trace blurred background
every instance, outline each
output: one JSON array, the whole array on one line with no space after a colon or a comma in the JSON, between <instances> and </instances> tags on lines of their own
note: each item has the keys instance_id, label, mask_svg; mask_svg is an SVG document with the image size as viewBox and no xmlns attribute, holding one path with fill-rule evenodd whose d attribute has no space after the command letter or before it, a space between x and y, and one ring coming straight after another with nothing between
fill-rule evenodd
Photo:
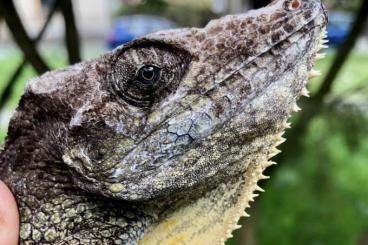
<instances>
[{"instance_id":1,"label":"blurred background","mask_svg":"<svg viewBox=\"0 0 368 245\"><path fill-rule=\"evenodd\" d=\"M292 128L286 132L287 141L281 147L283 153L274 158L278 165L267 170L267 174L273 178L260 183L265 190L248 211L252 217L240 220L243 228L234 232L234 237L228 241L228 245L243 244L368 244L368 26L366 22L368 15L368 0L325 0L330 17L328 38L330 48L326 50L327 56L316 64L316 68L320 69L323 75L310 81L308 86L312 96L308 99L302 99L299 104L304 109L292 118ZM6 138L7 125L28 80L48 70L66 66L87 59L93 58L115 47L147 33L168 28L191 26L203 27L210 19L227 14L240 13L253 8L259 8L267 4L266 0L111 0L0 0L0 142Z\"/></svg>"}]
</instances>

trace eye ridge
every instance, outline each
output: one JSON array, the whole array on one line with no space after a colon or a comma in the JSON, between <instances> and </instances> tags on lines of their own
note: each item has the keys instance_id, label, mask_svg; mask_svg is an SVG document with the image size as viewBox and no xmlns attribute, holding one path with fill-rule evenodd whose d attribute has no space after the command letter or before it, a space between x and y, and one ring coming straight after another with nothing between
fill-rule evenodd
<instances>
[{"instance_id":1,"label":"eye ridge","mask_svg":"<svg viewBox=\"0 0 368 245\"><path fill-rule=\"evenodd\" d=\"M154 85L160 78L160 74L161 68L158 67L153 65L144 65L138 70L137 79L141 84L146 85Z\"/></svg>"}]
</instances>

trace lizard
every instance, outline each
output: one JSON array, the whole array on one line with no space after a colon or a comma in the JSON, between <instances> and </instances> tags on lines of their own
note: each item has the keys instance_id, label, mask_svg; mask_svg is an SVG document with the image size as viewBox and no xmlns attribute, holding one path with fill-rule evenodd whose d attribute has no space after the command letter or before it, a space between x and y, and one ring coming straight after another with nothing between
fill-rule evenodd
<instances>
[{"instance_id":1,"label":"lizard","mask_svg":"<svg viewBox=\"0 0 368 245\"><path fill-rule=\"evenodd\" d=\"M8 185L15 196L20 210L20 244L223 244L239 226L237 222L241 216L246 216L245 210L262 189L256 183L265 177L262 170L274 163L270 159L279 152L276 147L284 141L283 133L290 125L287 120L293 112L298 111L297 99L308 94L306 84L309 78L320 74L312 68L316 60L324 56L318 51L325 47L327 13L320 0L275 0L266 7L241 14L227 16L211 21L203 28L186 28L160 31L137 39L94 59L46 73L29 81L9 125L7 138L0 156L0 178Z\"/></svg>"}]
</instances>

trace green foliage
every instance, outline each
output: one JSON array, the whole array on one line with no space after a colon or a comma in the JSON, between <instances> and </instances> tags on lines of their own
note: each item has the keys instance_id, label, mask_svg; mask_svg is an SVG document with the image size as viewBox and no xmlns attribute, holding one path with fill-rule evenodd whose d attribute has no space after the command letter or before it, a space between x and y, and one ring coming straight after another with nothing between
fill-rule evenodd
<instances>
[{"instance_id":1,"label":"green foliage","mask_svg":"<svg viewBox=\"0 0 368 245\"><path fill-rule=\"evenodd\" d=\"M9 81L8 80L18 66L22 61L22 56L16 51L12 52L9 52L0 56L0 82L0 92L1 94L5 86L5 81ZM26 65L21 74L16 82L9 101L8 102L6 108L8 109L3 113L9 113L16 108L19 100L24 91L24 88L28 80L37 75L30 65ZM65 66L67 63L65 55L60 52L60 50L49 50L45 55L47 62L51 67L53 69ZM7 129L5 125L0 125L0 144L2 144L5 138Z\"/></svg>"},{"instance_id":2,"label":"green foliage","mask_svg":"<svg viewBox=\"0 0 368 245\"><path fill-rule=\"evenodd\" d=\"M155 13L155 14L166 11L170 4L163 0L156 0L154 1L144 0L140 2L140 3L132 5L122 5L121 9L118 11L118 15L137 14L137 13L142 14L150 14Z\"/></svg>"},{"instance_id":3,"label":"green foliage","mask_svg":"<svg viewBox=\"0 0 368 245\"><path fill-rule=\"evenodd\" d=\"M272 180L267 186L267 192L261 196L258 221L258 237L260 244L357 244L363 235L368 229L368 191L367 187L368 171L367 157L368 147L368 131L364 131L364 137L360 138L359 144L353 150L347 143L344 133L335 130L330 124L330 118L323 115L318 117L311 123L307 137L304 141L305 149L296 162L284 162L284 166L280 166ZM366 129L366 124L361 126Z\"/></svg>"},{"instance_id":4,"label":"green foliage","mask_svg":"<svg viewBox=\"0 0 368 245\"><path fill-rule=\"evenodd\" d=\"M5 86L5 82L9 80L10 76L14 73L15 70L22 61L22 55L16 52L12 52L8 54L0 57L0 81L2 81L0 84L0 94ZM31 78L36 76L36 73L30 65L26 65L21 74L16 82L15 88L9 102L9 107L14 108L18 103L20 97L23 93L26 82ZM65 66L67 63L66 59L62 53L56 50L50 50L45 56L47 62L51 67L51 69L54 69Z\"/></svg>"},{"instance_id":5,"label":"green foliage","mask_svg":"<svg viewBox=\"0 0 368 245\"><path fill-rule=\"evenodd\" d=\"M367 64L368 66L368 54L363 52L353 52L348 58L348 59L344 65L341 69L332 89L333 95L339 95L355 89L355 88L360 87L367 87L368 75ZM334 58L335 52L334 50L327 50L327 57L317 62L316 67L321 70L323 75L326 75L328 69L331 63ZM316 79L311 80L308 84L308 87L312 94L317 91L324 77L325 76L321 76ZM366 95L368 96L368 92Z\"/></svg>"},{"instance_id":6,"label":"green foliage","mask_svg":"<svg viewBox=\"0 0 368 245\"><path fill-rule=\"evenodd\" d=\"M210 20L217 17L212 11L209 4L201 3L203 4L196 4L190 3L186 4L175 2L163 0L150 1L148 0L143 0L137 4L131 5L124 5L117 11L117 15L123 15L144 14L155 15L168 18L176 23L180 26L203 26Z\"/></svg>"},{"instance_id":7,"label":"green foliage","mask_svg":"<svg viewBox=\"0 0 368 245\"><path fill-rule=\"evenodd\" d=\"M258 203L256 222L257 226L257 239L259 244L358 244L368 232L368 191L367 187L368 173L368 116L353 106L355 100L351 100L358 90L360 99L368 102L367 90L361 90L360 87L365 87L368 80L368 63L367 54L354 52L343 68L334 85L332 95L328 97L328 102L320 115L313 120L309 126L306 137L303 141L304 149L295 160L287 159L282 163L265 187L266 193L262 194ZM333 53L329 53L328 57L316 65L325 73L333 57ZM311 90L315 92L323 78L310 82ZM353 102L344 104L344 101Z\"/></svg>"},{"instance_id":8,"label":"green foliage","mask_svg":"<svg viewBox=\"0 0 368 245\"><path fill-rule=\"evenodd\" d=\"M347 11L352 12L356 10L359 6L361 2L361 1L365 1L363 0L325 0L324 3L331 9L342 11Z\"/></svg>"}]
</instances>

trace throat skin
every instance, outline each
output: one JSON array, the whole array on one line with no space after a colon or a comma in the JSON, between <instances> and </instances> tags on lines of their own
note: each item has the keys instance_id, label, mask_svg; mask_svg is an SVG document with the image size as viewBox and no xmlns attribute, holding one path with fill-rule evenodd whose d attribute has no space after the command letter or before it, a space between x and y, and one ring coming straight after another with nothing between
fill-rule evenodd
<instances>
[{"instance_id":1,"label":"throat skin","mask_svg":"<svg viewBox=\"0 0 368 245\"><path fill-rule=\"evenodd\" d=\"M10 122L6 142L0 153L0 178L9 186L17 201L20 213L20 244L126 244L130 245L181 244L224 244L234 229L241 227L237 223L240 217L248 215L244 211L262 190L256 183L266 177L261 173L269 166L275 164L270 159L280 152L275 148L285 140L282 135L290 125L287 121L291 114L301 109L295 104L301 96L309 96L305 87L308 80L318 74L313 68L314 61L324 56L318 53L324 47L325 29L327 21L325 7L317 0L275 0L267 7L243 14L228 16L212 21L204 28L188 28L163 31L151 34L124 45L95 59L47 73L28 82L25 92Z\"/></svg>"},{"instance_id":2,"label":"throat skin","mask_svg":"<svg viewBox=\"0 0 368 245\"><path fill-rule=\"evenodd\" d=\"M257 185L258 181L267 177L261 174L265 168L273 164L273 162L265 162L248 167L249 171L235 181L222 184L203 197L198 199L194 202L180 208L174 212L164 216L162 221L150 227L138 244L146 245L151 244L204 244L224 244L227 239L231 237L232 231L241 227L238 223L239 218L249 216L244 210L249 207L249 203L258 195L253 192L261 190Z\"/></svg>"}]
</instances>

